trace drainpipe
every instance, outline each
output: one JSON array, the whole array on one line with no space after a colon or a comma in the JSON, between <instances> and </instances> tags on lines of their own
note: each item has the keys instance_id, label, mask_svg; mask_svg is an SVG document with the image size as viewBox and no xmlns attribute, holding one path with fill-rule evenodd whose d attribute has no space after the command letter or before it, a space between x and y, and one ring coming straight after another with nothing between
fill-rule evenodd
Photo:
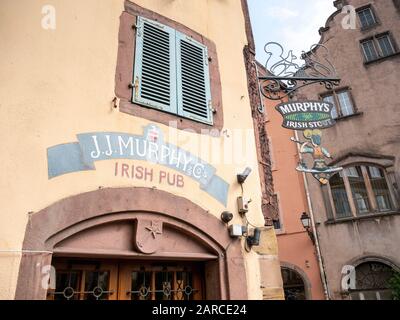
<instances>
[{"instance_id":1,"label":"drainpipe","mask_svg":"<svg viewBox=\"0 0 400 320\"><path fill-rule=\"evenodd\" d=\"M310 217L311 219L312 230L315 237L315 245L317 254L317 258L319 266L324 292L325 297L328 301L331 299L329 290L326 278L326 275L323 262L320 248L319 239L315 223L314 214L310 195L308 182L305 174L303 171L302 175L305 188ZM300 150L300 148L297 144L298 153L301 163L303 160ZM295 131L295 136L297 141L299 141L298 133L299 132Z\"/></svg>"}]
</instances>

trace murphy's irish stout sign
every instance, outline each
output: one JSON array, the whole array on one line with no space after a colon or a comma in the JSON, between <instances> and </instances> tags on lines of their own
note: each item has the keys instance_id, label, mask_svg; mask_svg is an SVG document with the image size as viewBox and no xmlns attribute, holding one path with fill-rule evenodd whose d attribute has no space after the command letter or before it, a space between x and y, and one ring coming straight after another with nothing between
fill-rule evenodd
<instances>
[{"instance_id":1,"label":"murphy's irish stout sign","mask_svg":"<svg viewBox=\"0 0 400 320\"><path fill-rule=\"evenodd\" d=\"M322 129L331 127L336 123L332 118L331 114L334 104L322 101L310 101L298 102L294 102L289 102L280 104L275 108L283 117L283 127L289 129L297 130Z\"/></svg>"},{"instance_id":2,"label":"murphy's irish stout sign","mask_svg":"<svg viewBox=\"0 0 400 320\"><path fill-rule=\"evenodd\" d=\"M290 139L294 142L300 145L299 152L305 155L311 155L313 159L313 166L310 167L301 159L296 170L300 172L309 173L322 184L326 186L331 176L344 169L340 167L328 166L327 159L333 159L327 149L322 146L322 133L321 129L332 127L335 123L331 115L334 104L321 101L304 101L302 102L293 102L283 103L276 106L276 110L280 112L283 117L283 127L289 129L302 131L305 141L301 141L293 137Z\"/></svg>"}]
</instances>

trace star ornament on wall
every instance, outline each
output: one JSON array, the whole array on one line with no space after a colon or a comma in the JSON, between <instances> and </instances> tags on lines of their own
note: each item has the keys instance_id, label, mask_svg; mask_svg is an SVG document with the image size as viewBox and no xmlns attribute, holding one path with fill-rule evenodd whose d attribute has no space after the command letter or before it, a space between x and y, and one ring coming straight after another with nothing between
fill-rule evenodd
<instances>
[{"instance_id":1,"label":"star ornament on wall","mask_svg":"<svg viewBox=\"0 0 400 320\"><path fill-rule=\"evenodd\" d=\"M154 239L156 239L157 235L162 235L161 226L160 222L158 222L152 221L150 227L146 227L146 231L147 229L151 234Z\"/></svg>"}]
</instances>

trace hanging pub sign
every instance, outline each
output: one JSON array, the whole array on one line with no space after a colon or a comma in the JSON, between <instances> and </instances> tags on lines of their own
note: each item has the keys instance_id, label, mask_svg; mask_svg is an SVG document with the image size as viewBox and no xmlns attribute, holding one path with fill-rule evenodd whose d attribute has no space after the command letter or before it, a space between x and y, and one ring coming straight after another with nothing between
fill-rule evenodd
<instances>
[{"instance_id":1,"label":"hanging pub sign","mask_svg":"<svg viewBox=\"0 0 400 320\"><path fill-rule=\"evenodd\" d=\"M324 85L326 90L331 90L340 84L340 80L333 65L330 61L329 50L323 45L319 44L311 46L310 51L302 53L301 58L304 64L299 64L292 50L287 53L279 43L270 42L265 45L264 50L269 57L264 68L270 72L265 76L259 77L260 92L268 99L277 101L286 98L291 99L298 90L304 87L315 84ZM310 154L313 158L313 166L310 168L301 160L296 170L302 172L309 173L323 185L327 184L331 176L344 169L340 167L328 166L326 161L333 158L326 148L322 147L322 129L330 128L335 125L335 121L332 117L333 104L325 101L290 101L276 106L276 110L283 116L283 127L288 129L302 131L305 141L300 141L295 138L291 138L292 142L300 144L300 154Z\"/></svg>"},{"instance_id":2,"label":"hanging pub sign","mask_svg":"<svg viewBox=\"0 0 400 320\"><path fill-rule=\"evenodd\" d=\"M303 102L293 101L295 102L282 103L276 106L276 110L283 116L283 127L289 129L303 131L303 135L306 140L302 142L294 138L290 139L300 145L300 154L310 154L313 158L313 165L310 169L302 160L296 169L298 171L312 174L314 178L324 185L328 183L330 177L334 174L342 170L344 168L328 166L326 162L327 159L333 159L327 149L322 146L322 133L321 129L325 129L333 126L335 122L331 115L334 106L332 103L320 101L301 101Z\"/></svg>"},{"instance_id":3,"label":"hanging pub sign","mask_svg":"<svg viewBox=\"0 0 400 320\"><path fill-rule=\"evenodd\" d=\"M305 101L301 102L296 101L292 102L282 103L276 106L276 110L283 116L283 127L288 129L297 130L322 129L332 127L335 123L335 122L331 115L334 106L332 103L321 101Z\"/></svg>"}]
</instances>

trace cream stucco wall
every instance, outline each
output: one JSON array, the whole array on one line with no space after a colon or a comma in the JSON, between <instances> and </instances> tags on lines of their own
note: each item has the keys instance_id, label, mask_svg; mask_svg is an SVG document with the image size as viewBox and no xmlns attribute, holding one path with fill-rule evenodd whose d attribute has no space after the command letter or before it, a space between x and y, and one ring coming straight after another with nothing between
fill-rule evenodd
<instances>
[{"instance_id":1,"label":"cream stucco wall","mask_svg":"<svg viewBox=\"0 0 400 320\"><path fill-rule=\"evenodd\" d=\"M149 121L122 113L112 107L115 85L114 81L117 57L119 18L123 10L124 1L72 0L38 0L24 1L2 0L0 4L0 38L1 42L0 59L0 137L2 144L1 152L0 209L0 298L13 299L18 274L19 256L29 213L38 211L63 198L104 187L142 186L153 187L152 183L133 181L114 176L114 161L97 162L95 171L71 173L48 180L46 153L47 147L76 141L76 134L99 131L111 131L141 134ZM211 39L216 44L221 76L225 129L253 130L242 49L246 43L243 14L240 1L168 0L136 0L137 4L179 22ZM235 213L235 222L242 223L237 211L235 198L241 194L240 186L235 182L237 173L253 161L256 153L253 139L245 152L241 154L241 163L215 165L218 175L231 184L227 208L201 190L195 181L185 177L185 188L176 188L161 183L154 186L160 189L187 198L219 217L222 211L227 210ZM253 224L263 225L260 200L261 196L259 176L255 171L245 183L244 194L252 199L249 218ZM260 274L256 253L245 254L246 260L249 299L261 299ZM41 26L41 9L44 4L55 6L56 12L56 30L44 30ZM179 132L178 144L184 149L195 153L187 139L197 138L196 134ZM223 136L212 140L222 148L229 138ZM168 142L168 133L175 130L159 124ZM140 161L123 161L130 165ZM145 165L160 170L155 164Z\"/></svg>"}]
</instances>

